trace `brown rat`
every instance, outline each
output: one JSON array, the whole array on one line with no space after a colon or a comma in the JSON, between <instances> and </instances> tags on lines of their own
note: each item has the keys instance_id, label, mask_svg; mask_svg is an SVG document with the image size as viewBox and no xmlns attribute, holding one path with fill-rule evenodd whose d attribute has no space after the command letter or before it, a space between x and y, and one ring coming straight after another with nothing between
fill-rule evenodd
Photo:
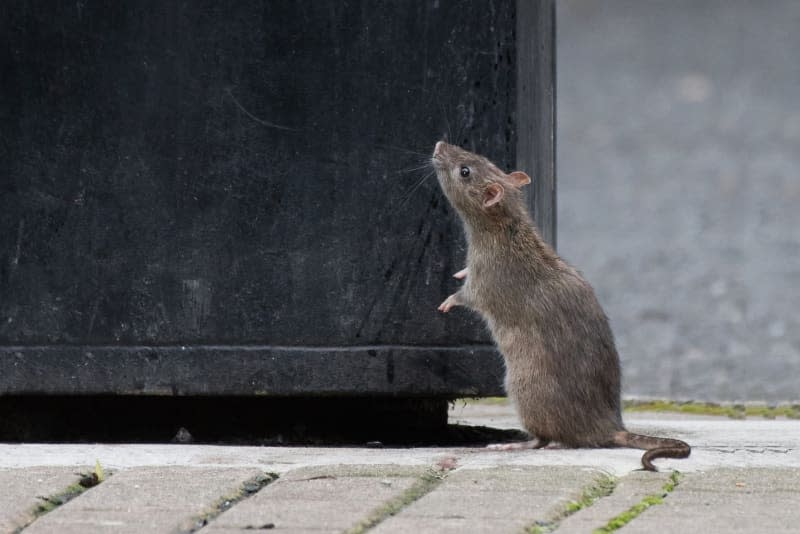
<instances>
[{"instance_id":1,"label":"brown rat","mask_svg":"<svg viewBox=\"0 0 800 534\"><path fill-rule=\"evenodd\" d=\"M464 285L441 304L440 311L446 312L455 306L465 306L479 312L486 321L506 364L506 391L515 404L524 427L535 440L523 445L538 448L554 441L570 447L628 447L646 449L641 461L645 469L655 471L652 460L660 457L687 458L691 450L688 444L680 440L627 433L621 418L620 385L621 374L619 359L608 320L588 282L541 238L527 210L521 188L531 180L524 172L504 173L485 158L441 141L436 144L432 160L441 188L463 221L468 244L467 267L454 276L465 280Z\"/></svg>"}]
</instances>

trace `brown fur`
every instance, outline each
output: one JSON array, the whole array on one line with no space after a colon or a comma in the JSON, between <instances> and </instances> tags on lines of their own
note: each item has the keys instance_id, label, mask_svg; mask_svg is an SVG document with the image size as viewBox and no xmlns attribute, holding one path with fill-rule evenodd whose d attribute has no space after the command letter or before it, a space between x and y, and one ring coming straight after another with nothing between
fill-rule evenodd
<instances>
[{"instance_id":1,"label":"brown fur","mask_svg":"<svg viewBox=\"0 0 800 534\"><path fill-rule=\"evenodd\" d=\"M468 306L484 317L506 363L506 388L527 431L541 442L556 441L571 447L596 447L619 446L648 449L641 460L646 470L656 470L650 460L660 457L684 458L690 455L690 447L683 441L630 434L623 427L620 408L620 364L608 320L591 287L576 270L561 259L539 235L526 208L520 186L519 175L507 175L485 158L440 141L436 147L432 160L441 187L463 221L468 241L467 274L464 285L439 308L444 312L457 305ZM470 168L466 178L459 173L462 166ZM502 190L497 201L498 184Z\"/></svg>"}]
</instances>

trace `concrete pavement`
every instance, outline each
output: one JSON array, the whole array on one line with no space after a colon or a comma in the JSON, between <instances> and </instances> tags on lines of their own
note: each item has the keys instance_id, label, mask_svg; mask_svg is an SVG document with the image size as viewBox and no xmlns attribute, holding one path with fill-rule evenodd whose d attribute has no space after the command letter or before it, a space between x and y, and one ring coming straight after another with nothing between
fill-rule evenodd
<instances>
[{"instance_id":1,"label":"concrete pavement","mask_svg":"<svg viewBox=\"0 0 800 534\"><path fill-rule=\"evenodd\" d=\"M219 533L270 530L289 532L525 532L590 532L611 525L623 532L655 531L660 532L798 532L799 517L795 503L800 501L800 421L679 416L666 414L631 414L626 418L632 430L683 438L695 447L689 460L659 460L660 474L639 471L640 450L573 450L554 448L535 451L507 452L461 447L382 448L208 446L204 445L0 444L0 532L11 532L27 524L26 532L42 533L103 532L208 532ZM456 405L451 411L451 423L517 427L513 411L505 405ZM78 480L77 473L91 471L98 460L110 475L100 484L35 519L32 510L47 497L57 496Z\"/></svg>"}]
</instances>

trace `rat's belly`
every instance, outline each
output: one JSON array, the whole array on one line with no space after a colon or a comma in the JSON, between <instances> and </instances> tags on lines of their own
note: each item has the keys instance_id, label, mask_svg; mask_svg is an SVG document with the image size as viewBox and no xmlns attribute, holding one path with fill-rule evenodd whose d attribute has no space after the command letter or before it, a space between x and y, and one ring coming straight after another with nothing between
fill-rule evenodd
<instances>
[{"instance_id":1,"label":"rat's belly","mask_svg":"<svg viewBox=\"0 0 800 534\"><path fill-rule=\"evenodd\" d=\"M507 393L515 406L522 425L531 436L541 438L558 441L562 441L562 426L558 416L560 399L556 388L552 387L553 381L527 369L523 370L513 366L507 366L507 373L505 382Z\"/></svg>"},{"instance_id":2,"label":"rat's belly","mask_svg":"<svg viewBox=\"0 0 800 534\"><path fill-rule=\"evenodd\" d=\"M507 371L505 383L508 395L513 401L523 426L532 436L557 441L569 446L600 446L608 443L613 432L622 428L617 406L619 401L612 398L596 380L588 380L576 373L574 368L556 356L546 353L543 345L534 342L525 344L512 344L503 351Z\"/></svg>"}]
</instances>

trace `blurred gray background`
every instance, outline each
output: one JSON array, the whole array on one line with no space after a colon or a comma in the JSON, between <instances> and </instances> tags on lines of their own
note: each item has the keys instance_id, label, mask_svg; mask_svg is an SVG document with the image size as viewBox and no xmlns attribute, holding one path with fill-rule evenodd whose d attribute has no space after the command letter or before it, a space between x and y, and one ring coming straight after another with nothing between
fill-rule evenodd
<instances>
[{"instance_id":1,"label":"blurred gray background","mask_svg":"<svg viewBox=\"0 0 800 534\"><path fill-rule=\"evenodd\" d=\"M705 400L763 400L771 402L800 400L800 114L800 0L682 0L558 0L558 138L559 252L588 277L611 319L623 363L625 396Z\"/></svg>"}]
</instances>

